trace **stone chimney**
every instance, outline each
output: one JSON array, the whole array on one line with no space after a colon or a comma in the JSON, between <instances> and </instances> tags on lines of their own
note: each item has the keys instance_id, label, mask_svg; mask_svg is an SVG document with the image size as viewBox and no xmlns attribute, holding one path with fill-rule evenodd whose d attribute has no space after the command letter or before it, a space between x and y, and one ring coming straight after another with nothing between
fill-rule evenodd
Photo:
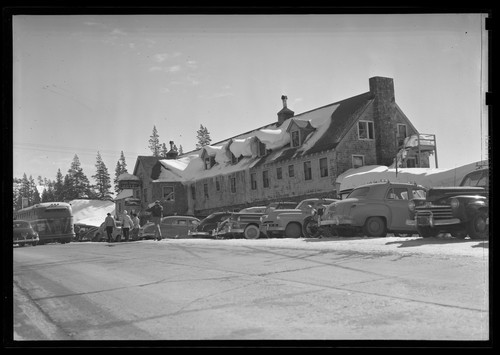
<instances>
[{"instance_id":1,"label":"stone chimney","mask_svg":"<svg viewBox=\"0 0 500 355\"><path fill-rule=\"evenodd\" d=\"M286 120L294 116L294 112L291 110L287 108L287 96L283 95L281 97L283 104L283 108L277 113L278 117L277 125L279 126Z\"/></svg>"},{"instance_id":2,"label":"stone chimney","mask_svg":"<svg viewBox=\"0 0 500 355\"><path fill-rule=\"evenodd\" d=\"M166 159L176 159L178 155L178 152L175 146L173 141L171 141L169 142L170 146L170 150L168 151L166 155Z\"/></svg>"},{"instance_id":3,"label":"stone chimney","mask_svg":"<svg viewBox=\"0 0 500 355\"><path fill-rule=\"evenodd\" d=\"M384 77L373 77L369 79L370 92L374 95L373 113L375 136L377 164L388 166L392 164L397 152L395 141L395 134L397 127L395 119L395 110L396 110L393 79Z\"/></svg>"}]
</instances>

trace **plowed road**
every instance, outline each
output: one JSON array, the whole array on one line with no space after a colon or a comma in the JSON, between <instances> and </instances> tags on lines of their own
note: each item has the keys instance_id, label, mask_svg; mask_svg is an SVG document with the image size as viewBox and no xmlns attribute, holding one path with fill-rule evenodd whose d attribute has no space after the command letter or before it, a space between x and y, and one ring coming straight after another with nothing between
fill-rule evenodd
<instances>
[{"instance_id":1,"label":"plowed road","mask_svg":"<svg viewBox=\"0 0 500 355\"><path fill-rule=\"evenodd\" d=\"M215 240L189 239L119 243L76 243L14 248L13 340L159 340L250 339L407 340L485 340L489 339L488 242L442 238L400 238L390 235L386 238L334 238L326 240L284 239L256 240Z\"/></svg>"}]
</instances>

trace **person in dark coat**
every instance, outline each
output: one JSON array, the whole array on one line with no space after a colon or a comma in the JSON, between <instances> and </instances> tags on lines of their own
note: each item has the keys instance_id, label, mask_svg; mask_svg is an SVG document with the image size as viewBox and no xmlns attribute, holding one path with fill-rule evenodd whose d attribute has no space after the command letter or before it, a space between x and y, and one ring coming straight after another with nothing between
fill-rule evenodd
<instances>
[{"instance_id":1,"label":"person in dark coat","mask_svg":"<svg viewBox=\"0 0 500 355\"><path fill-rule=\"evenodd\" d=\"M150 208L146 209L147 212L151 212L152 216L152 221L155 225L155 240L159 240L158 241L162 240L162 238L160 226L161 219L163 216L163 208L160 203L161 202L157 200L154 205Z\"/></svg>"},{"instance_id":2,"label":"person in dark coat","mask_svg":"<svg viewBox=\"0 0 500 355\"><path fill-rule=\"evenodd\" d=\"M114 219L109 212L108 214L107 212L107 216L105 219L105 226L107 235L107 239L108 243L111 243L112 241L112 237L113 229L116 228L116 223Z\"/></svg>"}]
</instances>

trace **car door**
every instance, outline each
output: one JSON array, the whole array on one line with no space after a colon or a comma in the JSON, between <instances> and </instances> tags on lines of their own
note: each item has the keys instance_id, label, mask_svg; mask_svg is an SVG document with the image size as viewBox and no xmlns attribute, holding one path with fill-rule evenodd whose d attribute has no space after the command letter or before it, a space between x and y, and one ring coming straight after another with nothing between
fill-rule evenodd
<instances>
[{"instance_id":1,"label":"car door","mask_svg":"<svg viewBox=\"0 0 500 355\"><path fill-rule=\"evenodd\" d=\"M406 224L406 220L409 218L408 199L410 191L407 187L390 187L387 192L385 198L385 202L388 207L390 211L391 216L388 220L388 229L397 231L408 230L409 228Z\"/></svg>"},{"instance_id":2,"label":"car door","mask_svg":"<svg viewBox=\"0 0 500 355\"><path fill-rule=\"evenodd\" d=\"M171 218L164 218L161 220L160 227L162 235L162 238L169 238L175 236L174 225L175 219Z\"/></svg>"}]
</instances>

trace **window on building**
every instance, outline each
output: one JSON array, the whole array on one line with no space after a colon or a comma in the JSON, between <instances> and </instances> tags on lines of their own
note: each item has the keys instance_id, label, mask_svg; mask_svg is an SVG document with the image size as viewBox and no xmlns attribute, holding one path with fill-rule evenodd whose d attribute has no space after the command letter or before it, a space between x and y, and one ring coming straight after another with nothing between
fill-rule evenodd
<instances>
[{"instance_id":1,"label":"window on building","mask_svg":"<svg viewBox=\"0 0 500 355\"><path fill-rule=\"evenodd\" d=\"M267 171L263 171L262 175L263 179L263 186L264 188L268 188L269 186L269 171L265 170Z\"/></svg>"},{"instance_id":2,"label":"window on building","mask_svg":"<svg viewBox=\"0 0 500 355\"><path fill-rule=\"evenodd\" d=\"M276 171L277 179L280 180L282 179L282 169L281 167L277 167Z\"/></svg>"},{"instance_id":3,"label":"window on building","mask_svg":"<svg viewBox=\"0 0 500 355\"><path fill-rule=\"evenodd\" d=\"M233 175L230 179L230 187L231 193L236 193L236 177L234 176Z\"/></svg>"},{"instance_id":4,"label":"window on building","mask_svg":"<svg viewBox=\"0 0 500 355\"><path fill-rule=\"evenodd\" d=\"M163 189L162 196L164 200L169 201L175 201L174 188L173 186L164 186Z\"/></svg>"},{"instance_id":5,"label":"window on building","mask_svg":"<svg viewBox=\"0 0 500 355\"><path fill-rule=\"evenodd\" d=\"M304 176L305 180L311 180L312 178L311 162L309 161L305 161L303 167L304 165Z\"/></svg>"},{"instance_id":6,"label":"window on building","mask_svg":"<svg viewBox=\"0 0 500 355\"><path fill-rule=\"evenodd\" d=\"M196 199L196 193L195 184L192 184L191 187L191 191L192 199Z\"/></svg>"},{"instance_id":7,"label":"window on building","mask_svg":"<svg viewBox=\"0 0 500 355\"><path fill-rule=\"evenodd\" d=\"M266 155L267 154L266 145L263 143L259 141L258 156L261 157Z\"/></svg>"},{"instance_id":8,"label":"window on building","mask_svg":"<svg viewBox=\"0 0 500 355\"><path fill-rule=\"evenodd\" d=\"M205 182L203 186L204 188L204 196L205 198L209 198L208 189L208 184L206 183Z\"/></svg>"},{"instance_id":9,"label":"window on building","mask_svg":"<svg viewBox=\"0 0 500 355\"><path fill-rule=\"evenodd\" d=\"M208 170L215 165L215 156L207 156L205 159L205 170Z\"/></svg>"},{"instance_id":10,"label":"window on building","mask_svg":"<svg viewBox=\"0 0 500 355\"><path fill-rule=\"evenodd\" d=\"M320 176L323 177L329 176L328 175L328 167L327 158L321 158L319 161L320 172Z\"/></svg>"},{"instance_id":11,"label":"window on building","mask_svg":"<svg viewBox=\"0 0 500 355\"><path fill-rule=\"evenodd\" d=\"M251 188L252 190L256 190L257 188L257 186L256 173L251 173L250 176L251 184Z\"/></svg>"},{"instance_id":12,"label":"window on building","mask_svg":"<svg viewBox=\"0 0 500 355\"><path fill-rule=\"evenodd\" d=\"M374 131L373 122L371 121L359 121L358 124L358 138L361 139L374 139Z\"/></svg>"},{"instance_id":13,"label":"window on building","mask_svg":"<svg viewBox=\"0 0 500 355\"><path fill-rule=\"evenodd\" d=\"M397 124L397 138L398 146L402 146L404 144L404 140L407 136L407 126L404 124Z\"/></svg>"},{"instance_id":14,"label":"window on building","mask_svg":"<svg viewBox=\"0 0 500 355\"><path fill-rule=\"evenodd\" d=\"M300 145L300 131L298 130L294 130L292 131L291 132L291 147L299 147Z\"/></svg>"},{"instance_id":15,"label":"window on building","mask_svg":"<svg viewBox=\"0 0 500 355\"><path fill-rule=\"evenodd\" d=\"M364 156L362 155L353 155L352 158L352 164L353 168L357 168L365 165L364 162Z\"/></svg>"},{"instance_id":16,"label":"window on building","mask_svg":"<svg viewBox=\"0 0 500 355\"><path fill-rule=\"evenodd\" d=\"M143 198L145 203L147 203L148 199L148 195L147 194L148 190L149 189L145 188L143 190Z\"/></svg>"},{"instance_id":17,"label":"window on building","mask_svg":"<svg viewBox=\"0 0 500 355\"><path fill-rule=\"evenodd\" d=\"M288 168L288 173L289 177L294 177L294 165L289 165Z\"/></svg>"},{"instance_id":18,"label":"window on building","mask_svg":"<svg viewBox=\"0 0 500 355\"><path fill-rule=\"evenodd\" d=\"M220 177L216 177L215 179L216 191L220 191Z\"/></svg>"}]
</instances>

